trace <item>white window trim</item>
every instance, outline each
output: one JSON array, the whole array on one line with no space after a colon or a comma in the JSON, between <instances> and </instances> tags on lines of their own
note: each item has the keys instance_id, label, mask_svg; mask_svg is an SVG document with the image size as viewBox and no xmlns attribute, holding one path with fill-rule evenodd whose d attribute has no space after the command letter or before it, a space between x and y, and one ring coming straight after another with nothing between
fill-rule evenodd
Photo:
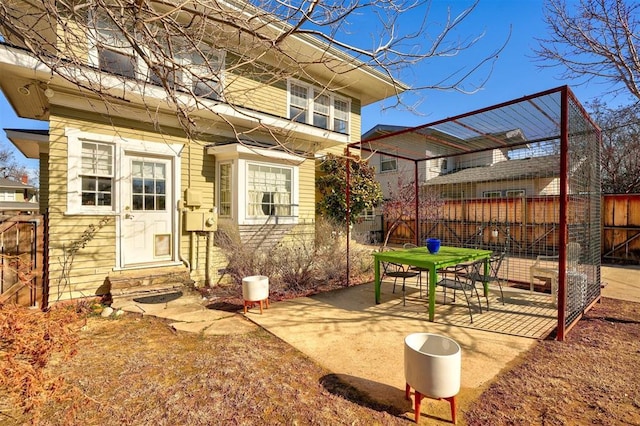
<instances>
[{"instance_id":1,"label":"white window trim","mask_svg":"<svg viewBox=\"0 0 640 426\"><path fill-rule=\"evenodd\" d=\"M176 155L182 148L182 144L174 144L158 143L119 137L121 136L97 134L88 132L73 128L65 128L65 134L67 141L67 158L68 162L67 177L67 203L65 215L113 215L120 214L123 206L120 205L119 195L120 191L118 182L120 181L118 172L124 169L122 163L125 152L138 152L144 155L157 155L174 158L174 170L168 171L167 176L173 179L173 191L172 196L174 200L180 199L180 182L179 178L180 162L180 157ZM93 142L113 145L114 180L112 192L112 206L85 206L81 205L82 182L81 178L82 172L82 160L81 153L82 142Z\"/></svg>"},{"instance_id":2,"label":"white window trim","mask_svg":"<svg viewBox=\"0 0 640 426\"><path fill-rule=\"evenodd\" d=\"M307 124L317 128L333 131L343 134L349 134L349 131L351 123L351 101L349 98L337 95L334 93L298 80L292 79L287 80L287 116L290 120L294 118L289 116L291 108L291 86L294 85L306 88L307 92L307 115L305 124ZM329 112L327 128L318 127L313 124L314 112L314 96L316 93L329 96ZM344 133L334 130L335 108L335 100L339 100L347 104L347 121L346 123L347 133Z\"/></svg>"}]
</instances>

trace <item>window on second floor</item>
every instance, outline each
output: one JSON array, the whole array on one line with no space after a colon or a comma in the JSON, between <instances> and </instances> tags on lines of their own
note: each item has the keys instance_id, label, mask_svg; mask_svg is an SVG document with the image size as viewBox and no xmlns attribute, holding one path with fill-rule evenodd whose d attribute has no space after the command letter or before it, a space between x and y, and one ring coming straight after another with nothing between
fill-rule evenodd
<instances>
[{"instance_id":1,"label":"window on second floor","mask_svg":"<svg viewBox=\"0 0 640 426\"><path fill-rule=\"evenodd\" d=\"M16 192L11 190L0 190L0 201L18 201L16 194Z\"/></svg>"},{"instance_id":2,"label":"window on second floor","mask_svg":"<svg viewBox=\"0 0 640 426\"><path fill-rule=\"evenodd\" d=\"M94 29L90 34L90 45L89 58L90 64L95 66L102 71L127 78L145 80L154 85L162 87L165 82L167 87L184 92L192 92L197 96L204 98L218 100L222 99L222 75L224 68L225 52L213 49L203 43L195 48L188 43L182 43L178 40L171 39L172 49L164 45L161 34L153 47L140 46L156 64L150 66L137 56L130 42L124 34L107 15L97 14L93 20ZM167 51L175 51L175 58L169 58L165 56Z\"/></svg>"},{"instance_id":3,"label":"window on second floor","mask_svg":"<svg viewBox=\"0 0 640 426\"><path fill-rule=\"evenodd\" d=\"M288 90L289 96L289 118L297 122L308 124L321 128L347 134L349 131L349 119L350 103L347 99L339 97L332 93L298 82L290 81Z\"/></svg>"}]
</instances>

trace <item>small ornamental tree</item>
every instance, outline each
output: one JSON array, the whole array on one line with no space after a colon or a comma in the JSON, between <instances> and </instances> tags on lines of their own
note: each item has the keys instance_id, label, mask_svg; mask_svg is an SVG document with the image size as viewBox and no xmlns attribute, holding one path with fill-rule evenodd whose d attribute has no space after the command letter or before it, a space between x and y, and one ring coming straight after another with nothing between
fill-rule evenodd
<instances>
[{"instance_id":1,"label":"small ornamental tree","mask_svg":"<svg viewBox=\"0 0 640 426\"><path fill-rule=\"evenodd\" d=\"M329 154L321 162L320 169L322 174L317 180L316 186L321 195L321 199L318 204L318 213L330 219L337 224L346 224L347 210L346 192L347 184L346 168L347 158ZM375 178L375 170L358 156L350 155L348 160L350 167L350 224L355 223L363 212L379 205L383 199L380 184Z\"/></svg>"},{"instance_id":2,"label":"small ornamental tree","mask_svg":"<svg viewBox=\"0 0 640 426\"><path fill-rule=\"evenodd\" d=\"M395 185L390 182L388 184L389 194L389 198L384 201L382 207L383 220L387 223L387 227L383 246L386 246L391 235L403 223L416 217L415 189L413 184L405 182L403 175L399 174ZM433 220L438 218L440 210L444 203L435 190L423 187L420 192L418 206L418 211L420 220Z\"/></svg>"}]
</instances>

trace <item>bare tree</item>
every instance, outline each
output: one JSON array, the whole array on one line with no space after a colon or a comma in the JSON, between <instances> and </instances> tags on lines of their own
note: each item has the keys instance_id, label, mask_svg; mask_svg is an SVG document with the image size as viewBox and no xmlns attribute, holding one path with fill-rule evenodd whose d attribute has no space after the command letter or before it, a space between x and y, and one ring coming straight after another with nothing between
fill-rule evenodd
<instances>
[{"instance_id":1,"label":"bare tree","mask_svg":"<svg viewBox=\"0 0 640 426\"><path fill-rule=\"evenodd\" d=\"M414 185L405 181L405 177L399 173L396 183L389 182L388 187L389 198L384 200L382 207L383 216L386 223L386 230L383 246L386 246L390 237L398 227L410 220L416 220L416 195ZM436 190L427 187L423 187L420 192L418 202L418 213L421 221L428 220L433 220L439 217L444 202L440 197Z\"/></svg>"},{"instance_id":2,"label":"bare tree","mask_svg":"<svg viewBox=\"0 0 640 426\"><path fill-rule=\"evenodd\" d=\"M440 27L430 22L430 0L319 1L315 0L282 1L194 0L184 2L156 0L79 0L31 2L8 0L0 3L0 32L4 42L25 49L50 70L52 82L79 89L105 117L112 111L125 108L132 99L142 104L149 123L159 132L166 132L165 126L181 128L190 140L197 141L207 134L212 121L203 119L203 111L213 114L227 127L226 131L242 143L266 131L283 147L311 156L313 149L308 146L296 146L285 126L275 126L251 112L255 91L242 82L246 77L267 85L285 84L288 78L299 78L319 85L326 90L348 90L346 80L341 77L355 68L369 65L387 77L399 78L408 67L432 60L461 54L477 45L483 33L465 37L460 34L462 23L476 7L477 1L457 14L448 13ZM396 84L395 104L402 105L401 92L445 89L472 92L482 87L503 45L481 58L435 82L418 82L410 88ZM373 34L367 44L352 45L355 24L362 28L363 15ZM315 81L316 70L330 68L336 77L329 83ZM105 54L87 56L87 34L92 35L96 48ZM324 49L304 49L305 43L319 46L318 39L327 44ZM159 120L161 113L174 115L174 123ZM470 77L480 75L480 84L470 85ZM421 16L413 27L408 24L407 18ZM238 122L229 121L229 109L233 110ZM131 67L134 57L140 67Z\"/></svg>"},{"instance_id":3,"label":"bare tree","mask_svg":"<svg viewBox=\"0 0 640 426\"><path fill-rule=\"evenodd\" d=\"M20 182L24 176L29 176L29 170L25 167L17 163L12 150L4 147L0 147L0 177L9 178L16 181Z\"/></svg>"},{"instance_id":4,"label":"bare tree","mask_svg":"<svg viewBox=\"0 0 640 426\"><path fill-rule=\"evenodd\" d=\"M616 109L607 108L606 104L599 101L595 101L587 105L591 114L602 130L602 149L601 170L602 192L607 193L640 193L640 110L636 107L624 107Z\"/></svg>"},{"instance_id":5,"label":"bare tree","mask_svg":"<svg viewBox=\"0 0 640 426\"><path fill-rule=\"evenodd\" d=\"M638 51L640 47L640 5L637 1L617 0L580 0L576 7L569 7L564 0L547 0L545 8L545 20L550 32L550 37L538 39L539 47L536 52L543 60L548 60L551 65L565 68L562 77L587 81L596 79L610 84L611 93L622 93L627 91L640 100L640 57Z\"/></svg>"}]
</instances>

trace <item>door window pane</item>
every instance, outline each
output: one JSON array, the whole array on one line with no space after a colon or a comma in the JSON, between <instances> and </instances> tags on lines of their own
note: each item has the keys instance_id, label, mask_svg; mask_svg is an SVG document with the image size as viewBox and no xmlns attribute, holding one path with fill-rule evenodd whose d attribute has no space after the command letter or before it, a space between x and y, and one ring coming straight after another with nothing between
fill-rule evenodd
<instances>
[{"instance_id":1,"label":"door window pane","mask_svg":"<svg viewBox=\"0 0 640 426\"><path fill-rule=\"evenodd\" d=\"M159 211L166 211L166 165L162 163L143 161L132 161L131 167L133 176L131 181L132 205L132 210Z\"/></svg>"}]
</instances>

